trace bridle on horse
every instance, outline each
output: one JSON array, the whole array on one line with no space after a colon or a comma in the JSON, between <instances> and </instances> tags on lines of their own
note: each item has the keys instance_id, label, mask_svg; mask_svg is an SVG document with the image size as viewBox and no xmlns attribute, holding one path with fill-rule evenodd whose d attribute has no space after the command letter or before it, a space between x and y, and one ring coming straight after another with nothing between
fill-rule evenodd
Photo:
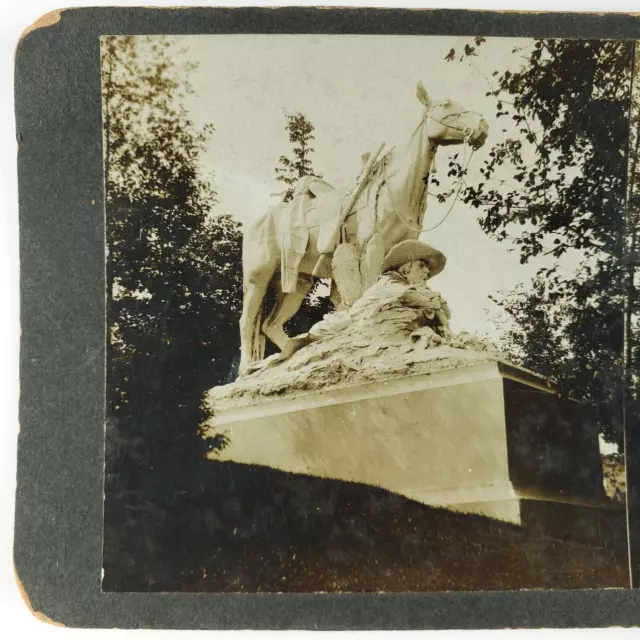
<instances>
[{"instance_id":1,"label":"bridle on horse","mask_svg":"<svg viewBox=\"0 0 640 640\"><path fill-rule=\"evenodd\" d=\"M464 110L459 112L447 114L440 119L435 118L429 115L430 112L441 105L435 105L434 107L425 113L424 119L429 119L442 125L458 131L462 131L465 135L464 140L467 144L472 132L471 126L463 127L459 127L443 121L449 118L456 117L458 121L462 115L470 113L483 117L481 113L471 110Z\"/></svg>"},{"instance_id":2,"label":"bridle on horse","mask_svg":"<svg viewBox=\"0 0 640 640\"><path fill-rule=\"evenodd\" d=\"M482 118L480 113L470 110L466 110L445 115L442 119L438 119L428 114L439 105L435 105L431 110L425 112L422 122L423 123L426 118L452 129L465 133L463 140L463 148L462 169L457 184L449 194L450 195L455 192L455 197L449 208L441 220L432 227L425 229L413 227L400 213L395 203L392 192L387 179L384 176L384 167L383 172L384 185L386 185L392 208L398 217L409 230L420 235L433 230L440 226L449 216L458 199L462 187L464 174L465 174L475 150L473 146L470 145L469 140L473 131L471 127L460 127L444 122L447 118L456 117L458 121L461 116L467 113L472 113L478 115ZM423 178L426 180L430 174L435 173L435 156L437 145L435 145L432 160L427 175ZM471 151L468 159L466 159L467 146Z\"/></svg>"}]
</instances>

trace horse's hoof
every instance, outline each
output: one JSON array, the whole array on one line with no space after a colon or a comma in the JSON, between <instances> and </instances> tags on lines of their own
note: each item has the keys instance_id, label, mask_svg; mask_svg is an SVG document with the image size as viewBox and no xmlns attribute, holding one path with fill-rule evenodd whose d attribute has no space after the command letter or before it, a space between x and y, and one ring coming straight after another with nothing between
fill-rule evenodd
<instances>
[{"instance_id":1,"label":"horse's hoof","mask_svg":"<svg viewBox=\"0 0 640 640\"><path fill-rule=\"evenodd\" d=\"M289 339L285 344L279 356L278 361L286 360L292 356L297 351L314 341L308 332Z\"/></svg>"},{"instance_id":2,"label":"horse's hoof","mask_svg":"<svg viewBox=\"0 0 640 640\"><path fill-rule=\"evenodd\" d=\"M239 373L239 377L246 377L254 373L261 368L260 366L260 362L256 362L249 365Z\"/></svg>"},{"instance_id":3,"label":"horse's hoof","mask_svg":"<svg viewBox=\"0 0 640 640\"><path fill-rule=\"evenodd\" d=\"M247 365L244 365L238 368L237 378L247 377L245 376L249 375L252 371L251 366L251 364Z\"/></svg>"}]
</instances>

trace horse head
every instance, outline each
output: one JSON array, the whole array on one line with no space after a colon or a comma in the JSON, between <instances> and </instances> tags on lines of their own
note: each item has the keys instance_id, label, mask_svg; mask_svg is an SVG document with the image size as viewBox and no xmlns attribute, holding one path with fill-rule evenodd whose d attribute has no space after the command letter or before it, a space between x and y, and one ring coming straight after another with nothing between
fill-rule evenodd
<instances>
[{"instance_id":1,"label":"horse head","mask_svg":"<svg viewBox=\"0 0 640 640\"><path fill-rule=\"evenodd\" d=\"M429 140L438 145L449 145L467 143L475 150L480 148L484 143L488 134L489 125L480 113L468 109L459 103L448 99L438 102L432 102L422 83L418 83L417 90L417 96L419 100L425 107L425 118L427 122Z\"/></svg>"}]
</instances>

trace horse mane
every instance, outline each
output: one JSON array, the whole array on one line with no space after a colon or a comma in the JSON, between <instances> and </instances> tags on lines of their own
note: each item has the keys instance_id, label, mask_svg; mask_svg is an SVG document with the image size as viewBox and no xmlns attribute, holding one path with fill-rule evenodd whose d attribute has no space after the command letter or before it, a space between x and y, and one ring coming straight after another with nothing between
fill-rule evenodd
<instances>
[{"instance_id":1,"label":"horse mane","mask_svg":"<svg viewBox=\"0 0 640 640\"><path fill-rule=\"evenodd\" d=\"M428 113L430 113L426 110L425 110L422 117L420 121L413 131L411 135L410 139L413 140L417 134L426 124L428 117Z\"/></svg>"}]
</instances>

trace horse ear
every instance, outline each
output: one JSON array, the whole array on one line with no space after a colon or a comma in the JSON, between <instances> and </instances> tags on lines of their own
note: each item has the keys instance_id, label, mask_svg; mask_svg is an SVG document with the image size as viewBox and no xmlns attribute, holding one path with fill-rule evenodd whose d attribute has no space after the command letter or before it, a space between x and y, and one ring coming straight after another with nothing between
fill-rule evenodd
<instances>
[{"instance_id":1,"label":"horse ear","mask_svg":"<svg viewBox=\"0 0 640 640\"><path fill-rule=\"evenodd\" d=\"M419 101L428 109L431 107L431 101L429 97L426 89L420 80L417 85L416 94Z\"/></svg>"}]
</instances>

